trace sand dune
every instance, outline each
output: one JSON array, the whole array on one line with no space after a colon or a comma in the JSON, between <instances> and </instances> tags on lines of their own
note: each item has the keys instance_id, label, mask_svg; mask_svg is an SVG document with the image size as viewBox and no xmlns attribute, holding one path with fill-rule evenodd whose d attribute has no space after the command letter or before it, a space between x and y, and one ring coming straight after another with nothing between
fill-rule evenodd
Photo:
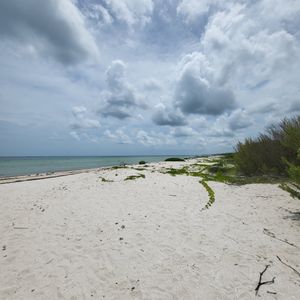
<instances>
[{"instance_id":1,"label":"sand dune","mask_svg":"<svg viewBox=\"0 0 300 300\"><path fill-rule=\"evenodd\" d=\"M125 169L97 170L68 176L0 185L0 234L1 238L0 277L0 299L187 299L255 299L259 296L263 299L299 299L300 291L300 244L300 202L292 198L276 185L262 184L235 186L212 182L208 182L215 192L216 200L209 209L203 209L208 201L207 192L196 177L180 176L175 177L159 172L166 165L182 165L183 163L160 163L150 165L147 170ZM255 292L259 277L266 265L270 265L263 276L263 281L274 280L273 284L261 286L256 297ZM123 181L128 175L144 174L145 178Z\"/></svg>"}]
</instances>

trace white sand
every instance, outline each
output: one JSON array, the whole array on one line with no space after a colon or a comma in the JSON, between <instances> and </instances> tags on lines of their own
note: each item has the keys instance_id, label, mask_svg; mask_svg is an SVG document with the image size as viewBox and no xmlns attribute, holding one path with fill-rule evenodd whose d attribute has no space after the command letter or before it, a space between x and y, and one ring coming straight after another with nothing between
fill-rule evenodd
<instances>
[{"instance_id":1,"label":"white sand","mask_svg":"<svg viewBox=\"0 0 300 300\"><path fill-rule=\"evenodd\" d=\"M268 184L237 186L231 186L214 182L208 182L216 194L216 202L207 210L202 210L208 200L207 192L195 177L179 176L174 177L156 172L127 169L97 171L41 180L4 184L0 185L0 299L195 299L256 299L255 290L261 271L270 264L262 280L270 280L275 277L274 284L260 286L259 294L262 299L300 299L300 276L290 268L280 262L277 257L300 272L300 202L292 198L277 186ZM147 177L131 181L124 181L125 176L143 173ZM182 165L182 163L151 164L151 169L160 169L166 165ZM100 176L114 182L101 182Z\"/></svg>"}]
</instances>

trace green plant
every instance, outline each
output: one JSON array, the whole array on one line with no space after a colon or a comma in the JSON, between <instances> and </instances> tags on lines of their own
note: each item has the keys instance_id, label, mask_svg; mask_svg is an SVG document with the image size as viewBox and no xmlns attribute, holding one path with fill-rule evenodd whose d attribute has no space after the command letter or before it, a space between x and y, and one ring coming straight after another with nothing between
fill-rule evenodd
<instances>
[{"instance_id":1,"label":"green plant","mask_svg":"<svg viewBox=\"0 0 300 300\"><path fill-rule=\"evenodd\" d=\"M146 162L142 160L143 161L139 161L139 164L142 165L146 164Z\"/></svg>"},{"instance_id":2,"label":"green plant","mask_svg":"<svg viewBox=\"0 0 300 300\"><path fill-rule=\"evenodd\" d=\"M105 179L104 177L100 177L101 181L104 182L114 182L111 180Z\"/></svg>"},{"instance_id":3,"label":"green plant","mask_svg":"<svg viewBox=\"0 0 300 300\"><path fill-rule=\"evenodd\" d=\"M182 167L184 168L176 169L172 168L167 170L166 173L172 175L172 176L181 175L189 175L189 173L187 167Z\"/></svg>"},{"instance_id":4,"label":"green plant","mask_svg":"<svg viewBox=\"0 0 300 300\"><path fill-rule=\"evenodd\" d=\"M145 175L143 174L139 174L137 175L131 175L125 178L124 181L133 180L140 178L145 178Z\"/></svg>"},{"instance_id":5,"label":"green plant","mask_svg":"<svg viewBox=\"0 0 300 300\"><path fill-rule=\"evenodd\" d=\"M125 165L121 165L123 166L113 166L112 169L123 169L128 167Z\"/></svg>"},{"instance_id":6,"label":"green plant","mask_svg":"<svg viewBox=\"0 0 300 300\"><path fill-rule=\"evenodd\" d=\"M244 141L237 144L235 149L236 151L234 158L239 171L244 174L249 176L266 174L271 175L282 175L287 173L287 166L286 162L293 164L297 164L297 151L300 147L300 116L294 118L282 120L278 125L273 125L267 129L265 133L260 135L254 139L249 138ZM293 169L291 173L295 174L296 169Z\"/></svg>"},{"instance_id":7,"label":"green plant","mask_svg":"<svg viewBox=\"0 0 300 300\"><path fill-rule=\"evenodd\" d=\"M209 200L205 206L205 208L209 208L215 201L215 194L211 187L209 186L205 180L200 180L199 182L201 183L206 190L208 194L209 198Z\"/></svg>"},{"instance_id":8,"label":"green plant","mask_svg":"<svg viewBox=\"0 0 300 300\"><path fill-rule=\"evenodd\" d=\"M172 157L170 158L165 159L166 162L170 161L169 162L171 161L176 162L176 161L179 162L186 161L184 159L175 157Z\"/></svg>"},{"instance_id":9,"label":"green plant","mask_svg":"<svg viewBox=\"0 0 300 300\"><path fill-rule=\"evenodd\" d=\"M289 185L285 183L281 183L283 184L279 185L280 188L288 192L289 192L289 193L293 198L297 198L300 199L300 192L296 189Z\"/></svg>"}]
</instances>

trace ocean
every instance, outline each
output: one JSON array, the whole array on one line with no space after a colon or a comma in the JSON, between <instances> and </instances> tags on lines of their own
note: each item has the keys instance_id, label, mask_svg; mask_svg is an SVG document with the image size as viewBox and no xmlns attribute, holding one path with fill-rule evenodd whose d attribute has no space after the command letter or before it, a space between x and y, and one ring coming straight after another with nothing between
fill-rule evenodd
<instances>
[{"instance_id":1,"label":"ocean","mask_svg":"<svg viewBox=\"0 0 300 300\"><path fill-rule=\"evenodd\" d=\"M119 165L123 163L130 164L137 164L143 160L147 162L155 162L162 161L171 156L77 156L31 156L27 157L0 157L0 177L4 177L42 173L62 171L67 171L102 167ZM187 157L185 156L180 156L176 155L175 157Z\"/></svg>"}]
</instances>

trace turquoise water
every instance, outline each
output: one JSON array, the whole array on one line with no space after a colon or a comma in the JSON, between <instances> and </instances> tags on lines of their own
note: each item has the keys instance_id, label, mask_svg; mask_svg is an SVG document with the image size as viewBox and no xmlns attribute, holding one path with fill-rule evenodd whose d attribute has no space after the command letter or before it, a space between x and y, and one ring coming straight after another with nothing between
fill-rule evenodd
<instances>
[{"instance_id":1,"label":"turquoise water","mask_svg":"<svg viewBox=\"0 0 300 300\"><path fill-rule=\"evenodd\" d=\"M140 161L143 160L147 162L156 162L165 160L168 156L113 156L77 157L68 157L62 156L63 157L54 156L44 157L0 157L0 176L5 177L9 176L26 175L40 173L75 170L91 168L119 165L122 163L131 164L136 164ZM179 158L184 156L175 156Z\"/></svg>"}]
</instances>

